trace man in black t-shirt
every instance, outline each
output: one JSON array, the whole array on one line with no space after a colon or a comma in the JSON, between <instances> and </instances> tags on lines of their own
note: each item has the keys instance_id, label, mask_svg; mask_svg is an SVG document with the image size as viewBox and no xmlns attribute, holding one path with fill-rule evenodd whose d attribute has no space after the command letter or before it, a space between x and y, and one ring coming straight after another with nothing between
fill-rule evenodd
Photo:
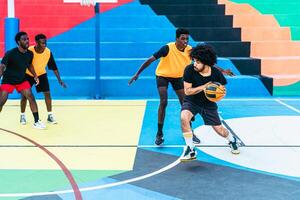
<instances>
[{"instance_id":1,"label":"man in black t-shirt","mask_svg":"<svg viewBox=\"0 0 300 200\"><path fill-rule=\"evenodd\" d=\"M219 117L217 104L208 100L205 96L204 91L207 86L212 82L218 82L223 85L228 83L223 75L217 68L213 67L217 61L217 57L215 52L210 45L198 45L190 51L190 56L194 63L186 67L183 78L184 82L184 90L186 95L182 106L181 117L181 125L184 138L187 146L184 154L180 160L184 162L196 159L196 151L195 146L192 141L193 132L190 126L190 122L191 118L198 114L200 114L204 121L204 124L210 126L221 136L227 139L231 148L231 152L238 155L239 151L237 144L237 140L221 123L220 117Z\"/></svg>"},{"instance_id":2,"label":"man in black t-shirt","mask_svg":"<svg viewBox=\"0 0 300 200\"><path fill-rule=\"evenodd\" d=\"M34 118L34 128L41 129L45 129L45 126L39 119L38 109L37 104L31 90L31 87L28 81L25 80L25 72L28 68L34 76L37 85L39 84L39 80L36 75L35 71L32 65L33 53L30 51L28 51L29 43L29 39L27 33L23 32L18 32L15 37L15 40L18 45L19 46L8 51L7 51L5 55L1 61L0 68L0 79L2 76L2 82L0 88L0 113L2 109L8 98L9 93L12 93L15 89L29 100L31 110L33 114Z\"/></svg>"}]
</instances>

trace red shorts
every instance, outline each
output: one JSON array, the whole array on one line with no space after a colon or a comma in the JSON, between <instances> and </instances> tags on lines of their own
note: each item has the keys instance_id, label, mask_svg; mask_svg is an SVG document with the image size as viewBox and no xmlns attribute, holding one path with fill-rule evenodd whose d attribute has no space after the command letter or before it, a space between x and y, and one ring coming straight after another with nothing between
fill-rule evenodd
<instances>
[{"instance_id":1,"label":"red shorts","mask_svg":"<svg viewBox=\"0 0 300 200\"><path fill-rule=\"evenodd\" d=\"M9 93L12 93L14 90L15 88L19 93L23 90L30 89L31 87L28 81L25 81L19 84L14 85L12 84L3 84L0 86L0 90L3 91L5 91Z\"/></svg>"}]
</instances>

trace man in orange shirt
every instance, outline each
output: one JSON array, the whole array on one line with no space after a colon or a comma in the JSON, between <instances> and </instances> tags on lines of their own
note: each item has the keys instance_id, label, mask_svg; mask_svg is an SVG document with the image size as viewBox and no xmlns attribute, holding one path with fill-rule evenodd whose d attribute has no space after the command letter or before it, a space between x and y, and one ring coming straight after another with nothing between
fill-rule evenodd
<instances>
[{"instance_id":1,"label":"man in orange shirt","mask_svg":"<svg viewBox=\"0 0 300 200\"><path fill-rule=\"evenodd\" d=\"M48 69L53 70L55 74L60 85L64 88L66 88L65 83L61 80L58 69L55 62L53 55L49 48L46 47L47 41L47 37L43 34L37 34L35 38L36 45L29 47L29 50L33 52L33 59L32 64L40 81L39 85L35 85L37 92L44 92L45 101L48 113L48 117L47 119L48 123L55 124L57 123L52 113L52 101L50 91L49 83L46 70L46 66L48 66ZM24 125L26 121L25 113L27 101L23 95L21 101L21 110L20 123ZM35 84L34 79L32 74L27 70L26 73L26 79L30 84L32 86Z\"/></svg>"},{"instance_id":2,"label":"man in orange shirt","mask_svg":"<svg viewBox=\"0 0 300 200\"><path fill-rule=\"evenodd\" d=\"M182 105L185 94L184 91L183 81L182 79L185 67L191 63L191 59L189 53L192 47L188 45L189 37L189 32L187 29L179 28L176 31L176 41L163 46L163 47L144 62L134 76L129 80L128 84L130 85L137 80L142 71L148 67L151 63L158 59L160 59L159 63L156 70L156 81L159 94L160 98L160 103L158 113L158 129L155 142L156 145L161 145L164 141L163 134L163 130L162 132L165 116L165 112L167 105L168 100L168 96L167 89L170 82L176 93L181 105ZM229 70L225 70L218 68L221 72L232 76L232 72ZM197 144L201 142L193 133L193 142Z\"/></svg>"}]
</instances>

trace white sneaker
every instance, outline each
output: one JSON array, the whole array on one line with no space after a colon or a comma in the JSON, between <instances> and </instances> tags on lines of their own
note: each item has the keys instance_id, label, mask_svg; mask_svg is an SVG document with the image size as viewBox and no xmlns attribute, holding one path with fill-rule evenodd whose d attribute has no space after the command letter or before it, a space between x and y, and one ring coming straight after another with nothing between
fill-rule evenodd
<instances>
[{"instance_id":1,"label":"white sneaker","mask_svg":"<svg viewBox=\"0 0 300 200\"><path fill-rule=\"evenodd\" d=\"M194 160L196 160L197 156L197 151L195 149L191 149L188 145L185 150L184 154L180 159L181 162L186 162Z\"/></svg>"},{"instance_id":2,"label":"white sneaker","mask_svg":"<svg viewBox=\"0 0 300 200\"><path fill-rule=\"evenodd\" d=\"M44 129L47 127L42 123L43 122L39 120L39 121L33 124L33 127L37 129Z\"/></svg>"},{"instance_id":3,"label":"white sneaker","mask_svg":"<svg viewBox=\"0 0 300 200\"><path fill-rule=\"evenodd\" d=\"M22 125L26 125L26 116L24 115L20 115L20 122Z\"/></svg>"},{"instance_id":4,"label":"white sneaker","mask_svg":"<svg viewBox=\"0 0 300 200\"><path fill-rule=\"evenodd\" d=\"M53 114L49 114L47 120L47 122L53 124L57 124L57 122L54 117Z\"/></svg>"}]
</instances>

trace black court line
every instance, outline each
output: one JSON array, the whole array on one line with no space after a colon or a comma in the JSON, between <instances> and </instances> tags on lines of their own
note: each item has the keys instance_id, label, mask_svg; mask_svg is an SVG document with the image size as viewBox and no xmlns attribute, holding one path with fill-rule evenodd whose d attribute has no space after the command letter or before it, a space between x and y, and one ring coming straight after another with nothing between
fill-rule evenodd
<instances>
[{"instance_id":1,"label":"black court line","mask_svg":"<svg viewBox=\"0 0 300 200\"><path fill-rule=\"evenodd\" d=\"M43 145L43 147L47 147L68 148L162 148L160 149L167 148L181 148L186 145L168 145L164 146L148 145L100 145ZM300 145L244 145L241 147L266 148L291 148L295 147L296 148L300 148ZM36 148L36 146L30 145L0 145L0 148L32 148L32 147ZM224 147L228 147L228 145L205 145L197 144L196 147L211 147L213 148L218 147L222 148Z\"/></svg>"},{"instance_id":2,"label":"black court line","mask_svg":"<svg viewBox=\"0 0 300 200\"><path fill-rule=\"evenodd\" d=\"M245 144L238 136L231 128L225 121L226 120L221 120L221 121L228 130L237 138L241 146L245 146Z\"/></svg>"}]
</instances>

